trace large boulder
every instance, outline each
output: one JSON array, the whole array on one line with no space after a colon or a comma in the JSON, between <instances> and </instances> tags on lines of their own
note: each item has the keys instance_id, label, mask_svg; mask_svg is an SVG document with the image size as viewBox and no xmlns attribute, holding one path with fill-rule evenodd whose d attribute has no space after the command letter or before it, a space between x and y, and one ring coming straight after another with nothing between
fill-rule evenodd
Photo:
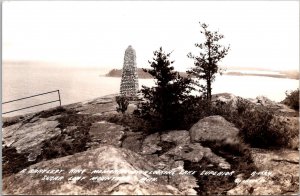
<instances>
[{"instance_id":1,"label":"large boulder","mask_svg":"<svg viewBox=\"0 0 300 196\"><path fill-rule=\"evenodd\" d=\"M25 170L3 179L3 194L24 194L28 195L35 194L43 195L50 194L57 195L55 194L90 195L135 195L139 194L146 195L174 195L195 194L195 191L190 187L185 190L179 190L164 180L161 175L148 174L140 171L155 171L156 169L150 161L145 159L139 155L129 150L120 148L116 148L112 146L103 146L96 149L87 151L64 157L38 163L29 167ZM28 173L34 169L47 171L56 169L60 172L56 174L42 173ZM123 171L118 174L108 173L98 173L105 171ZM73 176L86 177L80 180L71 179ZM69 173L73 169L79 170L84 173ZM56 177L55 180L49 181L50 177ZM152 182L151 179L157 179ZM48 180L45 176L49 176ZM148 179L150 181L144 181Z\"/></svg>"},{"instance_id":2,"label":"large boulder","mask_svg":"<svg viewBox=\"0 0 300 196\"><path fill-rule=\"evenodd\" d=\"M244 179L241 177L238 179L236 179L237 186L226 193L229 195L293 195L299 193L299 152L290 150L283 150L283 149L274 151L259 149L251 149L251 155L253 159L254 163L257 168L257 171L251 171L256 175L252 175L249 179Z\"/></svg>"},{"instance_id":3,"label":"large boulder","mask_svg":"<svg viewBox=\"0 0 300 196\"><path fill-rule=\"evenodd\" d=\"M238 136L239 130L231 123L226 120L221 116L210 116L200 120L195 124L193 125L189 131L190 133L190 137L192 142L196 142L215 141L221 141L225 140L229 138L238 138Z\"/></svg>"}]
</instances>

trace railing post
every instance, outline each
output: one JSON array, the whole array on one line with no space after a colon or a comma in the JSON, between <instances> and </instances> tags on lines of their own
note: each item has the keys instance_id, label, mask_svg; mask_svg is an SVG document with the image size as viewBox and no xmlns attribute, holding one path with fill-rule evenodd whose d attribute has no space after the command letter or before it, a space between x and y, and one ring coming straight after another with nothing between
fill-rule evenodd
<instances>
[{"instance_id":1,"label":"railing post","mask_svg":"<svg viewBox=\"0 0 300 196\"><path fill-rule=\"evenodd\" d=\"M58 93L60 105L61 107L61 100L60 95L60 91L58 89Z\"/></svg>"}]
</instances>

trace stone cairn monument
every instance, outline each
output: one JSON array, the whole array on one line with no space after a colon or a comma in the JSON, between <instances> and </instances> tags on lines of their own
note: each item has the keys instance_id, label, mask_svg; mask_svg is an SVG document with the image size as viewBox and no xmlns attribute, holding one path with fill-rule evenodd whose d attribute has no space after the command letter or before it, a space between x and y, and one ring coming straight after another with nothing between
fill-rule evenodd
<instances>
[{"instance_id":1,"label":"stone cairn monument","mask_svg":"<svg viewBox=\"0 0 300 196\"><path fill-rule=\"evenodd\" d=\"M122 76L120 88L120 93L122 96L131 97L136 97L138 89L138 79L136 61L136 53L134 49L133 49L131 45L129 45L125 52L124 58L124 62L122 72Z\"/></svg>"}]
</instances>

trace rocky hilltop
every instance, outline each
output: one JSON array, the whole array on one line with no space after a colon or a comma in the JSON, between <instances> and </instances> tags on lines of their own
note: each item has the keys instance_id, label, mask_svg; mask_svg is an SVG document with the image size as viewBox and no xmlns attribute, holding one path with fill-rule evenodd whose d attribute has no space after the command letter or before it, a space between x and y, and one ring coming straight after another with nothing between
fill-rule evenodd
<instances>
[{"instance_id":1,"label":"rocky hilltop","mask_svg":"<svg viewBox=\"0 0 300 196\"><path fill-rule=\"evenodd\" d=\"M133 101L124 115L116 113L115 94L104 97L51 109L36 113L3 119L3 194L37 194L41 195L50 194L62 194L69 195L82 194L99 195L103 194L132 195L140 194L145 195L209 195L213 194L242 195L284 195L297 194L299 190L299 169L298 136L290 147L285 149L267 149L253 148L243 142L239 135L240 130L221 116L215 115L201 119L188 130L170 130L164 133L156 133L148 134L123 122L124 116L130 117L135 106ZM257 98L250 101L254 104L267 105L276 110L282 126L286 126L290 129L299 130L298 113L282 104L275 103L263 98ZM233 109L237 97L230 94L215 95L213 100L225 103L232 103Z\"/></svg>"}]
</instances>

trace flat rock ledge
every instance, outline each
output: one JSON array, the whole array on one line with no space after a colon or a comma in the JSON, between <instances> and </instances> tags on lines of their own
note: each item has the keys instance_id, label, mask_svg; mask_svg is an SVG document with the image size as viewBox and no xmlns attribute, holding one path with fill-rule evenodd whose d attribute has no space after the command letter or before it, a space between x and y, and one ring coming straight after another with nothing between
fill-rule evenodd
<instances>
[{"instance_id":1,"label":"flat rock ledge","mask_svg":"<svg viewBox=\"0 0 300 196\"><path fill-rule=\"evenodd\" d=\"M255 164L258 169L259 174L254 175L247 179L243 179L243 176L241 176L235 180L237 186L227 192L227 195L299 195L299 153L298 151L283 149L274 151L252 148L251 153L252 157Z\"/></svg>"},{"instance_id":2,"label":"flat rock ledge","mask_svg":"<svg viewBox=\"0 0 300 196\"><path fill-rule=\"evenodd\" d=\"M52 160L40 162L27 168L26 172L22 171L16 174L11 175L3 180L3 194L24 194L28 195L35 194L43 195L48 194L70 194L70 190L74 194L108 195L112 194L117 195L135 195L139 194L146 195L195 195L196 193L192 188L185 190L180 190L171 185L160 175L151 175L153 177L157 177L157 181L150 182L142 181L143 179L152 177L149 174L140 173L137 171L151 171L156 170L152 163L135 153L129 150L110 146L101 146L99 148ZM59 170L63 170L62 173L55 175L64 178L60 181L49 181L41 180L46 175L51 176L51 174L30 174L26 173L32 169L54 169L54 165ZM131 174L118 174L118 180L114 180L100 181L101 177L113 177L112 174L96 174L91 171L96 170L111 170L120 171L124 170L134 172ZM68 173L72 169L87 169L82 176L87 178L81 181L69 180L74 174ZM10 186L13 182L14 186Z\"/></svg>"}]
</instances>

